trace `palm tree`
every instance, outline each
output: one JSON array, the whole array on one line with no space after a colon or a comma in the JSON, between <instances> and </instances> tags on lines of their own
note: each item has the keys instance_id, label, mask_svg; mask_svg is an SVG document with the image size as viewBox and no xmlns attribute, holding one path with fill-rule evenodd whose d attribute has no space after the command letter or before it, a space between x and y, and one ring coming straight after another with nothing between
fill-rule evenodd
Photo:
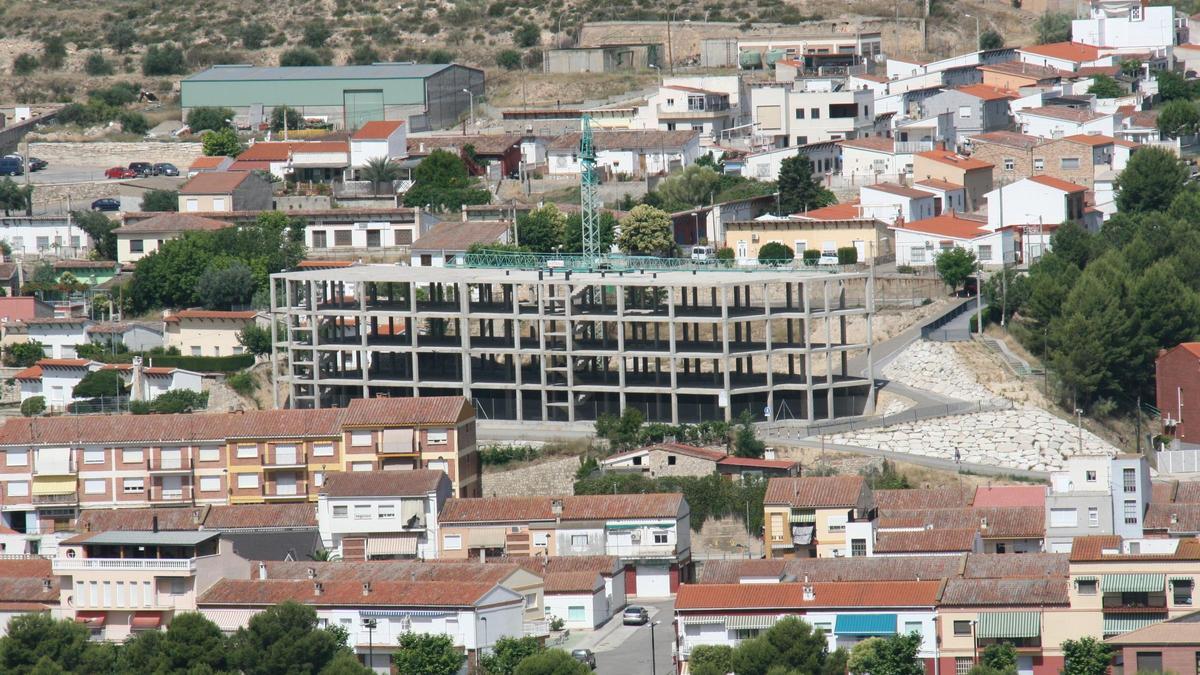
<instances>
[{"instance_id":1,"label":"palm tree","mask_svg":"<svg viewBox=\"0 0 1200 675\"><path fill-rule=\"evenodd\" d=\"M326 549L322 548L316 550L306 556L311 560L319 562L332 562L340 560L340 556Z\"/></svg>"},{"instance_id":2,"label":"palm tree","mask_svg":"<svg viewBox=\"0 0 1200 675\"><path fill-rule=\"evenodd\" d=\"M372 183L378 193L379 185L383 183L389 183L396 180L400 177L400 167L388 157L376 157L368 160L366 167L362 170L362 177Z\"/></svg>"}]
</instances>

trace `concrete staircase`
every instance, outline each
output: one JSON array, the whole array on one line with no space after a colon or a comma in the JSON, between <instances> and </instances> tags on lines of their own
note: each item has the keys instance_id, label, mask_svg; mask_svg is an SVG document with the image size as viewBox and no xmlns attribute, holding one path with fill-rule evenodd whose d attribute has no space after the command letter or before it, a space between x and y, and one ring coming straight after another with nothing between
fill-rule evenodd
<instances>
[{"instance_id":1,"label":"concrete staircase","mask_svg":"<svg viewBox=\"0 0 1200 675\"><path fill-rule=\"evenodd\" d=\"M1018 376L1024 378L1042 374L1043 370L1040 366L1034 367L1011 351L1005 343L994 338L984 336L976 338L988 351L998 356L1008 369Z\"/></svg>"}]
</instances>

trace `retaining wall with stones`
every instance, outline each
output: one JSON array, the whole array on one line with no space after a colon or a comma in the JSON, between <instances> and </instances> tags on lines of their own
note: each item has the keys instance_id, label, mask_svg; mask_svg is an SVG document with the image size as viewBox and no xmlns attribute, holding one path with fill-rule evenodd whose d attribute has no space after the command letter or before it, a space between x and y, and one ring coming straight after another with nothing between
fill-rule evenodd
<instances>
[{"instance_id":1,"label":"retaining wall with stones","mask_svg":"<svg viewBox=\"0 0 1200 675\"><path fill-rule=\"evenodd\" d=\"M572 495L575 475L582 461L579 456L553 459L514 469L497 471L484 468L482 479L482 493L484 497L505 496Z\"/></svg>"}]
</instances>

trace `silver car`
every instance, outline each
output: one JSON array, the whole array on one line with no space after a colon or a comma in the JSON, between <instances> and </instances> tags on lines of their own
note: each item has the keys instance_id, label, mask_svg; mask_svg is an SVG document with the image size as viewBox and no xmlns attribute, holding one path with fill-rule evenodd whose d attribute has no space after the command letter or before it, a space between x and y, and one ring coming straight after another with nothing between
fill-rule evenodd
<instances>
[{"instance_id":1,"label":"silver car","mask_svg":"<svg viewBox=\"0 0 1200 675\"><path fill-rule=\"evenodd\" d=\"M623 613L623 625L645 625L649 620L647 608L639 606L628 606Z\"/></svg>"}]
</instances>

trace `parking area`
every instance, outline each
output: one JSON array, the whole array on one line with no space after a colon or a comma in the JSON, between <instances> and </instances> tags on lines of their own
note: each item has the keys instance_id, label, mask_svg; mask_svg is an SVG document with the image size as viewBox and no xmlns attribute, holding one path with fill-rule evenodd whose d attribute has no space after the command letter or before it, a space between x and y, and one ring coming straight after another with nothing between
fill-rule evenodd
<instances>
[{"instance_id":1,"label":"parking area","mask_svg":"<svg viewBox=\"0 0 1200 675\"><path fill-rule=\"evenodd\" d=\"M641 626L623 625L620 613L595 631L572 631L569 639L564 643L551 646L568 650L583 648L591 649L596 655L596 672L600 675L641 675L653 673L667 675L674 672L672 655L673 643L672 631L673 613L673 602L669 599L641 602L634 599L628 604L646 607L650 618L649 623ZM651 629L654 633L654 669L651 665Z\"/></svg>"}]
</instances>

